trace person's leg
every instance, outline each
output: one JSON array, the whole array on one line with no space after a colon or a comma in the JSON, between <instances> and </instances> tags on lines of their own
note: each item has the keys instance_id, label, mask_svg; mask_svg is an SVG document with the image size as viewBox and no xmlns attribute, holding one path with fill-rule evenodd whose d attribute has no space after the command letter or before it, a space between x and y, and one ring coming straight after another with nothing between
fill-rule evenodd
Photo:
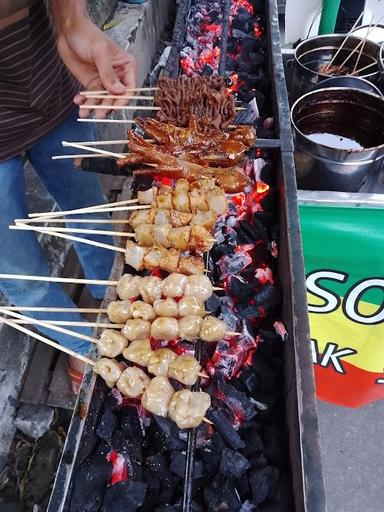
<instances>
[{"instance_id":1,"label":"person's leg","mask_svg":"<svg viewBox=\"0 0 384 512\"><path fill-rule=\"evenodd\" d=\"M9 230L8 225L13 224L14 218L24 218L27 212L26 205L24 178L22 161L19 156L0 163L0 230L2 237L0 248L0 273L13 274L50 276L50 272L45 258L34 232ZM68 298L59 284L37 281L29 281L0 279L0 289L7 297L10 302L16 306L63 307L76 307L74 303ZM80 353L88 353L91 346L88 342L76 339L71 336L58 333L50 329L38 328L41 332L59 343ZM69 314L26 313L35 318L49 318L53 320L61 319L77 321L83 320L78 313ZM91 330L87 328L70 329L91 336Z\"/></svg>"},{"instance_id":2,"label":"person's leg","mask_svg":"<svg viewBox=\"0 0 384 512\"><path fill-rule=\"evenodd\" d=\"M74 169L73 160L59 160L53 161L51 157L63 153L62 140L79 141L94 140L94 127L89 123L77 123L77 113L75 109L67 118L67 119L46 136L41 139L34 147L27 151L27 155L43 184L62 210L70 210L104 203L105 199L97 175ZM74 246L86 277L90 279L108 279L115 254L113 251L75 242ZM78 224L68 223L68 226L94 229L111 230L111 224ZM85 235L80 234L76 236L83 237L113 245L113 239L107 236ZM91 286L90 290L94 297L99 298L104 297L105 289L99 286ZM80 217L84 218L104 218L108 220L108 214L98 214Z\"/></svg>"}]
</instances>

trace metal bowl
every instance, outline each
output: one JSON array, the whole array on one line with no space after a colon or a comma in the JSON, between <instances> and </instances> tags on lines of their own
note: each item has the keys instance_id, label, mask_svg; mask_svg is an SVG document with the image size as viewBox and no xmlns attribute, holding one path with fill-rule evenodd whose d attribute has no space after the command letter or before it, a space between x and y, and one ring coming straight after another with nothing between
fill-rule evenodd
<instances>
[{"instance_id":1,"label":"metal bowl","mask_svg":"<svg viewBox=\"0 0 384 512\"><path fill-rule=\"evenodd\" d=\"M357 77L347 76L335 76L327 79L315 85L312 91L317 91L315 90L337 87L352 89L356 89L372 93L377 95L383 97L383 95L379 89L372 83L365 79Z\"/></svg>"}]
</instances>

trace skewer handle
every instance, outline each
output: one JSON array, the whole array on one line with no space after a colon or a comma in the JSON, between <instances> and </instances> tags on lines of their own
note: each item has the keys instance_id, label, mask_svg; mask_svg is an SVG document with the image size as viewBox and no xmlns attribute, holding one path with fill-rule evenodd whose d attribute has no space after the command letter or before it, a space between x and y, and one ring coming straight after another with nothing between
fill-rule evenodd
<instances>
[{"instance_id":1,"label":"skewer handle","mask_svg":"<svg viewBox=\"0 0 384 512\"><path fill-rule=\"evenodd\" d=\"M54 348L59 350L88 364L93 366L96 363L91 359L56 343L43 336L28 329L22 326L17 324L9 319L1 318L0 321L1 322L12 327L17 330Z\"/></svg>"},{"instance_id":2,"label":"skewer handle","mask_svg":"<svg viewBox=\"0 0 384 512\"><path fill-rule=\"evenodd\" d=\"M90 313L97 314L103 314L107 313L107 309L89 308L70 308L62 307L64 308L56 307L34 307L24 306L20 307L14 306L3 306L2 309L7 311L32 312L60 313L72 313L77 312L75 313L90 314Z\"/></svg>"},{"instance_id":3,"label":"skewer handle","mask_svg":"<svg viewBox=\"0 0 384 512\"><path fill-rule=\"evenodd\" d=\"M115 207L120 206L125 206L131 204L136 204L138 201L138 199L128 199L130 200L119 201L111 203L107 203L76 209L69 210L65 211L43 212L36 212L28 215L29 218L40 217L45 217L50 218L63 216L68 214L88 212L90 210L98 210L105 208Z\"/></svg>"},{"instance_id":4,"label":"skewer handle","mask_svg":"<svg viewBox=\"0 0 384 512\"><path fill-rule=\"evenodd\" d=\"M5 279L28 280L35 281L54 282L58 283L81 284L89 284L106 286L110 285L113 286L117 286L118 281L101 280L97 280L78 278L70 278L47 276L35 276L15 274L4 274L0 274L0 279Z\"/></svg>"}]
</instances>

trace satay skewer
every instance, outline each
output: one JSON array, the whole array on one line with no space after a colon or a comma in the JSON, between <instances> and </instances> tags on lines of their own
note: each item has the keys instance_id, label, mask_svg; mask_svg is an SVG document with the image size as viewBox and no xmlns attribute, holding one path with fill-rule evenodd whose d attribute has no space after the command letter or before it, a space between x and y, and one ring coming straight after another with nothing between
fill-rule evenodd
<instances>
[{"instance_id":1,"label":"satay skewer","mask_svg":"<svg viewBox=\"0 0 384 512\"><path fill-rule=\"evenodd\" d=\"M117 106L113 105L91 105L86 104L78 106L80 109L95 110L123 110L136 111L140 110L145 111L161 111L163 107L152 106L130 105ZM242 111L247 110L247 107L235 107L235 111Z\"/></svg>"},{"instance_id":2,"label":"satay skewer","mask_svg":"<svg viewBox=\"0 0 384 512\"><path fill-rule=\"evenodd\" d=\"M132 124L136 122L132 119L105 119L85 118L77 118L78 123L79 122L92 123L107 123L128 124Z\"/></svg>"},{"instance_id":3,"label":"satay skewer","mask_svg":"<svg viewBox=\"0 0 384 512\"><path fill-rule=\"evenodd\" d=\"M73 278L61 277L49 276L27 275L16 274L0 273L0 279L8 279L25 280L36 281L51 282L73 284L97 285L106 286L116 286L119 284L119 280L101 280L81 278ZM225 289L221 287L212 286L212 291L222 291Z\"/></svg>"},{"instance_id":4,"label":"satay skewer","mask_svg":"<svg viewBox=\"0 0 384 512\"><path fill-rule=\"evenodd\" d=\"M58 313L68 313L91 314L106 314L108 310L105 308L95 308L59 307L53 307L21 306L2 306L3 310L11 311L24 312L35 312Z\"/></svg>"},{"instance_id":5,"label":"satay skewer","mask_svg":"<svg viewBox=\"0 0 384 512\"><path fill-rule=\"evenodd\" d=\"M76 214L89 213L89 210L95 210L100 211L101 209L128 205L137 203L139 199L129 199L127 200L118 201L116 202L99 204L87 207L63 211L37 212L29 214L28 215L29 218L42 217L58 217L63 216L69 214ZM150 205L139 205L144 207L146 206L150 207ZM136 210L137 208L135 207L132 209ZM145 208L138 208L140 209L147 209Z\"/></svg>"},{"instance_id":6,"label":"satay skewer","mask_svg":"<svg viewBox=\"0 0 384 512\"><path fill-rule=\"evenodd\" d=\"M124 328L125 324L118 324L97 322L79 321L60 321L62 320L55 321L47 319L43 319L42 321L48 324L53 325L67 327L91 327L93 328L98 327L104 329L120 329ZM14 319L15 323L25 325L32 324L36 324L36 321L33 319L28 320Z\"/></svg>"},{"instance_id":7,"label":"satay skewer","mask_svg":"<svg viewBox=\"0 0 384 512\"><path fill-rule=\"evenodd\" d=\"M92 147L81 144L68 142L69 141L62 141L62 146L65 147L71 147L84 150L116 158L123 158L127 155L123 153L117 153Z\"/></svg>"},{"instance_id":8,"label":"satay skewer","mask_svg":"<svg viewBox=\"0 0 384 512\"><path fill-rule=\"evenodd\" d=\"M0 314L7 315L20 320L28 321L32 320L34 325L44 327L76 338L92 343L97 344L97 339L59 326L52 324L42 320L34 319L30 317L23 315L13 311L6 310L0 309Z\"/></svg>"},{"instance_id":9,"label":"satay skewer","mask_svg":"<svg viewBox=\"0 0 384 512\"><path fill-rule=\"evenodd\" d=\"M65 218L47 217L40 217L36 218L25 218L15 219L15 224L41 223L70 223L68 222L79 224L129 224L129 221L124 219L92 219L94 218L87 219L73 218L69 219Z\"/></svg>"},{"instance_id":10,"label":"satay skewer","mask_svg":"<svg viewBox=\"0 0 384 512\"><path fill-rule=\"evenodd\" d=\"M109 236L126 237L133 238L135 237L135 233L120 231L91 229L73 228L47 227L44 227L44 230L54 233L70 233L89 234ZM17 224L19 225L23 223Z\"/></svg>"},{"instance_id":11,"label":"satay skewer","mask_svg":"<svg viewBox=\"0 0 384 512\"><path fill-rule=\"evenodd\" d=\"M9 319L1 318L0 321L1 322L29 336L50 346L63 352L88 364L93 366L96 363L91 359L61 345L35 332L20 325Z\"/></svg>"},{"instance_id":12,"label":"satay skewer","mask_svg":"<svg viewBox=\"0 0 384 512\"><path fill-rule=\"evenodd\" d=\"M125 254L126 250L117 246L112 245L84 238L57 232L58 231L50 231L43 228L38 227L20 223L14 226L10 224L9 229L14 230L27 230L48 235L73 241L78 242L97 247L123 253Z\"/></svg>"}]
</instances>

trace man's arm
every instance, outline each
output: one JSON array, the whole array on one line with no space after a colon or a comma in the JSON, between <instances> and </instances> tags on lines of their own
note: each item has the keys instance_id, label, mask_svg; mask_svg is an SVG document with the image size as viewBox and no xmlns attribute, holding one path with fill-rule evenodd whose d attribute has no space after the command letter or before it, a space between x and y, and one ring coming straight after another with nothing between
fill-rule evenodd
<instances>
[{"instance_id":1,"label":"man's arm","mask_svg":"<svg viewBox=\"0 0 384 512\"><path fill-rule=\"evenodd\" d=\"M115 95L124 93L126 89L136 87L136 65L134 57L117 45L97 27L91 21L88 14L86 0L50 0L51 10L57 37L57 45L58 51L63 61L72 73L87 90L105 89ZM108 106L127 104L124 100L92 100L87 103L97 103ZM95 114L96 118L104 117L110 109L98 110ZM78 104L87 104L83 96L77 95L74 101ZM85 109L81 109L81 116L86 117L90 112Z\"/></svg>"}]
</instances>

